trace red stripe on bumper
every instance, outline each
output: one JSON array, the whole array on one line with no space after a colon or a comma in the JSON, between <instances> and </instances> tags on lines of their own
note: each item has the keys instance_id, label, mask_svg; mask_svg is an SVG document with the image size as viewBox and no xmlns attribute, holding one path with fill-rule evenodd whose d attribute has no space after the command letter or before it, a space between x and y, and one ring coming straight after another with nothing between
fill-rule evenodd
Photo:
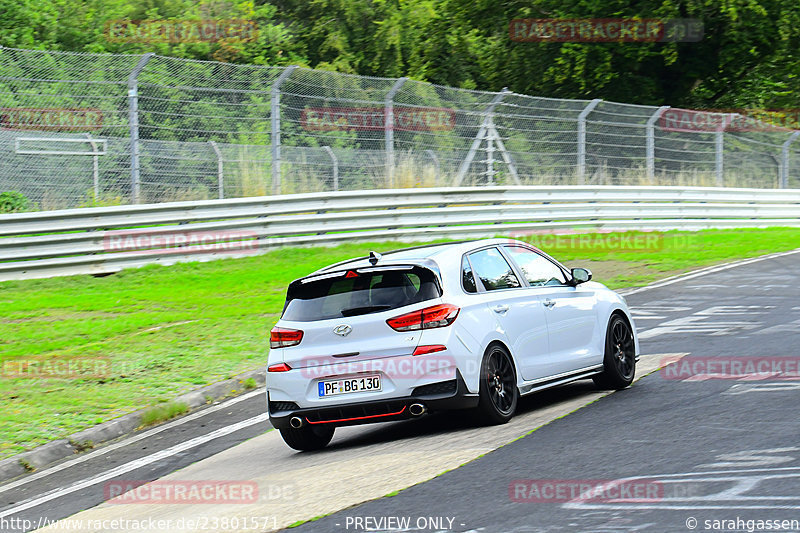
<instances>
[{"instance_id":1,"label":"red stripe on bumper","mask_svg":"<svg viewBox=\"0 0 800 533\"><path fill-rule=\"evenodd\" d=\"M402 414L406 409L405 405L400 411L392 413L373 415L340 419L332 420L314 421L310 421L306 416L306 421L310 424L315 424L332 423L343 422L376 418L396 416Z\"/></svg>"}]
</instances>

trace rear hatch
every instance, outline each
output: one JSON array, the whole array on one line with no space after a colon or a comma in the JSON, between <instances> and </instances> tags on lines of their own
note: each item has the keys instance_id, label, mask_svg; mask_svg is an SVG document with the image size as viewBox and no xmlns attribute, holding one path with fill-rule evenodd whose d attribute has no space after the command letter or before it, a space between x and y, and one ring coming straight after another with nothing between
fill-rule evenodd
<instances>
[{"instance_id":1,"label":"rear hatch","mask_svg":"<svg viewBox=\"0 0 800 533\"><path fill-rule=\"evenodd\" d=\"M421 331L397 331L386 323L389 319L439 303L441 295L440 284L434 272L424 267L415 265L388 265L379 267L367 267L310 276L296 281L289 286L285 307L278 327L302 331L302 339L298 345L282 349L283 361L293 368L305 368L336 363L344 363L389 357L412 355L419 342Z\"/></svg>"}]
</instances>

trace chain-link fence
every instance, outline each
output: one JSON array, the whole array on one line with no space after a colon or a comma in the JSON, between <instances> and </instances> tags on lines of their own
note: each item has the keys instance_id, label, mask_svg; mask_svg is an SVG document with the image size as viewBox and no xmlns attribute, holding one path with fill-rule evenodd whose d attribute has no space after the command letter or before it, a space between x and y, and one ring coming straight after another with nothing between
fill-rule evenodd
<instances>
[{"instance_id":1,"label":"chain-link fence","mask_svg":"<svg viewBox=\"0 0 800 533\"><path fill-rule=\"evenodd\" d=\"M765 188L800 187L800 143L792 144L798 134L788 129L769 126L739 129L709 125L710 113L698 124L696 114L674 115L678 110L591 100L564 100L527 96L506 91L488 92L452 88L405 79L374 78L291 67L274 67L188 60L152 55L107 55L0 48L0 191L19 191L41 209L339 190L499 184L618 184L740 186Z\"/></svg>"}]
</instances>

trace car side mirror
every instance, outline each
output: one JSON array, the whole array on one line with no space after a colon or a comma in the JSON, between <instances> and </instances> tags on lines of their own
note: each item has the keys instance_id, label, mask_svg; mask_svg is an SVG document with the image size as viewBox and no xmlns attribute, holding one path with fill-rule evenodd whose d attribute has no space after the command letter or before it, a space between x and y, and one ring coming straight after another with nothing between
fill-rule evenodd
<instances>
[{"instance_id":1,"label":"car side mirror","mask_svg":"<svg viewBox=\"0 0 800 533\"><path fill-rule=\"evenodd\" d=\"M592 278L592 274L590 270L583 268L571 268L572 282L575 286L576 285L590 281Z\"/></svg>"}]
</instances>

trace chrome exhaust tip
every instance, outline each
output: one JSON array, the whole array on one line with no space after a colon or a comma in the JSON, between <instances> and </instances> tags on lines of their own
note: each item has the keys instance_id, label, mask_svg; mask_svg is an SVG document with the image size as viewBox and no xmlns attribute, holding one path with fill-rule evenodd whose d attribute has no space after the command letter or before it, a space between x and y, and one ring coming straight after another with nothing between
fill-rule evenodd
<instances>
[{"instance_id":1,"label":"chrome exhaust tip","mask_svg":"<svg viewBox=\"0 0 800 533\"><path fill-rule=\"evenodd\" d=\"M409 405L409 411L412 416L420 416L426 413L427 409L425 405L417 403Z\"/></svg>"},{"instance_id":2,"label":"chrome exhaust tip","mask_svg":"<svg viewBox=\"0 0 800 533\"><path fill-rule=\"evenodd\" d=\"M303 422L301 418L300 418L296 416L290 419L290 424L292 428L297 429L301 428L303 426Z\"/></svg>"}]
</instances>

